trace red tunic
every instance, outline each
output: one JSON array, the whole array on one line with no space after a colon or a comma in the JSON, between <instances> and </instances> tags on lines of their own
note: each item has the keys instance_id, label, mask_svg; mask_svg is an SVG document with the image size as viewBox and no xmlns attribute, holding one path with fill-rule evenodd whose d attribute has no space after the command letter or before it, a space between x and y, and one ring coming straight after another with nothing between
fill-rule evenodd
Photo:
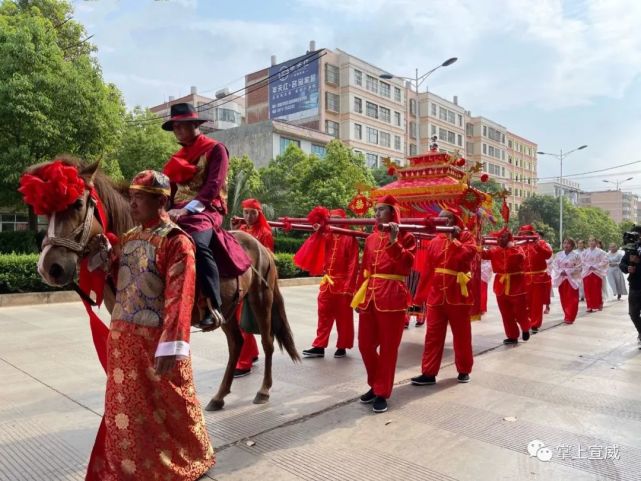
<instances>
[{"instance_id":1,"label":"red tunic","mask_svg":"<svg viewBox=\"0 0 641 481\"><path fill-rule=\"evenodd\" d=\"M492 265L492 269L495 274L494 287L494 293L498 296L506 295L513 296L522 295L526 293L526 288L524 272L524 266L525 256L521 247L515 247L505 248L497 246L482 251L482 259L489 259Z\"/></svg>"},{"instance_id":2,"label":"red tunic","mask_svg":"<svg viewBox=\"0 0 641 481\"><path fill-rule=\"evenodd\" d=\"M428 243L423 266L418 267L422 270L416 298L420 301L426 301L429 306L437 306L445 304L456 305L472 305L474 302L469 281L471 263L477 252L476 244L473 237L469 231L462 231L459 239L451 240L448 235L441 233ZM468 294L463 296L463 284ZM469 280L464 282L464 277Z\"/></svg>"},{"instance_id":3,"label":"red tunic","mask_svg":"<svg viewBox=\"0 0 641 481\"><path fill-rule=\"evenodd\" d=\"M358 271L358 264L359 250L358 241L353 237L345 235L333 234L326 234L327 242L325 260L324 276L320 288L320 292L328 292L332 294L340 294L353 295L355 288Z\"/></svg>"},{"instance_id":4,"label":"red tunic","mask_svg":"<svg viewBox=\"0 0 641 481\"><path fill-rule=\"evenodd\" d=\"M525 255L525 262L522 269L526 276L526 284L544 284L549 281L549 277L547 273L547 261L552 255L552 248L543 240L539 240L535 242L527 244L521 247Z\"/></svg>"},{"instance_id":5,"label":"red tunic","mask_svg":"<svg viewBox=\"0 0 641 481\"><path fill-rule=\"evenodd\" d=\"M240 230L249 234L256 238L261 244L267 248L272 252L274 251L274 244L273 235L271 229L263 226L258 223L253 224L255 225L250 226L246 224L241 225L239 229Z\"/></svg>"},{"instance_id":6,"label":"red tunic","mask_svg":"<svg viewBox=\"0 0 641 481\"><path fill-rule=\"evenodd\" d=\"M396 242L390 245L389 238L390 234L385 232L374 232L366 238L362 264L357 285L362 287L364 282L368 281L364 300L357 305L359 309L364 310L368 308L371 301L376 311L387 312L405 311L410 303L409 291L403 278L409 275L413 264L416 247L415 237L407 233L400 232ZM388 279L375 277L380 274L398 276L398 279Z\"/></svg>"}]
</instances>

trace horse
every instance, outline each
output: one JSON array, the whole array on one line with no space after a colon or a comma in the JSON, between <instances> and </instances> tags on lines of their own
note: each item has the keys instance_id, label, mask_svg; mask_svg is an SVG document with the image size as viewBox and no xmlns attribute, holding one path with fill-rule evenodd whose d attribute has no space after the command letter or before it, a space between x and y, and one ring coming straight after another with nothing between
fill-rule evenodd
<instances>
[{"instance_id":1,"label":"horse","mask_svg":"<svg viewBox=\"0 0 641 481\"><path fill-rule=\"evenodd\" d=\"M272 385L272 359L275 337L281 350L285 350L293 362L300 361L285 311L283 298L278 285L278 275L273 255L252 236L242 231L230 231L247 253L252 262L251 268L236 278L221 278L220 289L222 304L221 310L226 321L221 327L226 336L229 353L228 363L217 393L213 396L205 408L208 412L223 409L225 396L231 392L234 371L243 342L241 331L235 317L240 301L248 303L258 325L265 357L263 382L254 399L254 404L263 404L269 401L269 392ZM101 225L89 190L93 188L103 204L109 231L119 236L134 226L129 210L126 186L118 186L98 169L98 163L86 165L71 156L61 156L50 162L41 163L28 169L26 173L32 173L42 167L57 160L76 168L85 182L85 191L77 200L64 210L49 216L48 228L38 262L38 271L44 282L50 285L59 287L66 286L73 282L81 260L89 255L88 246L96 236L104 232L106 226ZM106 282L104 296L106 308L111 313L115 299L115 288ZM196 301L194 308L194 318L201 319Z\"/></svg>"}]
</instances>

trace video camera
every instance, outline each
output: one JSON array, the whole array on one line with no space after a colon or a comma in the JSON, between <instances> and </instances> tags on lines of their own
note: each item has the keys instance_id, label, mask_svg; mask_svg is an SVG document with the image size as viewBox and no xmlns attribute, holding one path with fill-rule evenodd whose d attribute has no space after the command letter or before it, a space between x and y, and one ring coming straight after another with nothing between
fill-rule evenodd
<instances>
[{"instance_id":1,"label":"video camera","mask_svg":"<svg viewBox=\"0 0 641 481\"><path fill-rule=\"evenodd\" d=\"M623 243L622 250L629 256L634 255L641 256L641 234L639 231L641 230L641 226L636 226L633 231L623 233Z\"/></svg>"}]
</instances>

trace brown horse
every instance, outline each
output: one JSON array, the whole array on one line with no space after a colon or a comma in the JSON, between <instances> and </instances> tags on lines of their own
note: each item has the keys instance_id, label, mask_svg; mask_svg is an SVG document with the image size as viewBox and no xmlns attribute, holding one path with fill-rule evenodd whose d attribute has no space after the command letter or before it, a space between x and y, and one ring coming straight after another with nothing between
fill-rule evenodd
<instances>
[{"instance_id":1,"label":"brown horse","mask_svg":"<svg viewBox=\"0 0 641 481\"><path fill-rule=\"evenodd\" d=\"M223 324L222 329L227 338L229 357L224 376L217 392L207 405L206 410L218 410L223 408L225 396L230 393L234 370L243 344L243 339L234 314L240 301L248 303L258 324L265 356L264 381L253 402L257 404L266 403L269 399L269 391L272 385L272 359L275 336L281 349L285 349L293 361L300 361L285 312L283 299L279 290L277 270L274 259L270 252L250 235L239 231L231 232L248 254L253 266L237 278L221 279L222 312L227 322ZM88 253L88 245L93 237L103 232L87 189L77 201L65 210L50 216L47 235L43 241L43 249L38 260L38 272L46 283L55 286L66 286L73 282L79 263ZM75 166L88 187L93 186L103 204L110 230L119 236L133 227L125 189L118 189L108 178L98 171L98 164L83 166L75 159L68 157L59 157L65 164ZM105 288L105 303L110 313L116 294L108 284ZM30 173L46 164L40 164L28 169Z\"/></svg>"}]
</instances>

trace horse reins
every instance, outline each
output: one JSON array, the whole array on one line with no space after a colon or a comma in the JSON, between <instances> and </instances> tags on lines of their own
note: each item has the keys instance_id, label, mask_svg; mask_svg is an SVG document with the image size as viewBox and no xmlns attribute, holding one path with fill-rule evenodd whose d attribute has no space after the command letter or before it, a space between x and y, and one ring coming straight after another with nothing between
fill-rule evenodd
<instances>
[{"instance_id":1,"label":"horse reins","mask_svg":"<svg viewBox=\"0 0 641 481\"><path fill-rule=\"evenodd\" d=\"M94 217L95 202L91 195L87 196L87 207L83 224L79 225L68 237L60 237L55 235L55 219L56 213L53 213L49 223L47 236L43 241L42 246L45 247L48 245L63 247L68 249L81 255L85 252L91 232L91 228ZM80 241L75 240L80 234Z\"/></svg>"}]
</instances>

